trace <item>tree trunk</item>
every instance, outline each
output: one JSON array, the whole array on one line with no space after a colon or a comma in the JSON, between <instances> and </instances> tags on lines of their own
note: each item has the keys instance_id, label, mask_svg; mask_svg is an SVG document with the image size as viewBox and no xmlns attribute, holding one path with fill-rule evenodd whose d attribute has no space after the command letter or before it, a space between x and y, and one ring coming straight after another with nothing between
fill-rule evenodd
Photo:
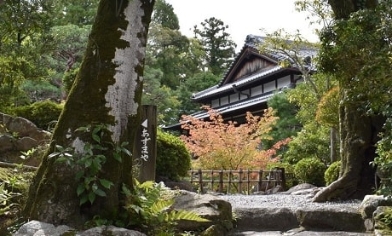
<instances>
[{"instance_id":1,"label":"tree trunk","mask_svg":"<svg viewBox=\"0 0 392 236\"><path fill-rule=\"evenodd\" d=\"M360 107L353 103L346 102L341 107L339 112L340 124L341 158L342 162L340 178L324 189L316 194L313 201L320 202L334 200L338 199L361 198L372 191L375 181L374 182L375 171L369 163L374 159L375 152L374 145L379 128L376 128L379 124L378 120L370 117L366 116Z\"/></svg>"},{"instance_id":2,"label":"tree trunk","mask_svg":"<svg viewBox=\"0 0 392 236\"><path fill-rule=\"evenodd\" d=\"M373 190L375 182L375 170L370 166L370 162L374 159L375 153L374 145L377 139L377 135L381 128L383 121L378 117L371 117L367 116L364 110L360 107L363 101L359 101L354 97L348 98L347 95L350 90L350 78L340 78L340 98L343 102L340 108L339 114L340 124L340 152L342 163L340 178L316 194L312 201L320 202L338 199L360 198L369 193ZM343 20L348 18L350 14L361 9L367 8L372 9L378 4L378 0L367 0L363 1L355 0L327 0L331 6L336 19Z\"/></svg>"},{"instance_id":3,"label":"tree trunk","mask_svg":"<svg viewBox=\"0 0 392 236\"><path fill-rule=\"evenodd\" d=\"M338 136L337 129L335 127L331 127L330 132L330 159L331 163L335 162L339 160L338 149L337 143L339 139L338 140Z\"/></svg>"},{"instance_id":4,"label":"tree trunk","mask_svg":"<svg viewBox=\"0 0 392 236\"><path fill-rule=\"evenodd\" d=\"M109 124L110 135L104 140L117 144L125 142L134 143L137 127L139 123L141 94L142 90L142 74L144 66L145 50L148 27L155 0L134 0L130 1L114 0L100 0L97 15L90 34L86 51L80 70L54 132L50 147L46 153L30 187L27 201L24 211L28 219L42 221L55 224L65 224L77 227L96 215L106 219L117 219L123 210L124 196L121 191L123 184L132 188L132 164L131 157L123 155L121 163L113 157L113 150L102 151L107 160L102 167L98 178L110 180L113 184L106 193L107 197L99 197L91 204L79 204L80 200L76 192L78 183L75 178L77 171L84 167L72 168L64 163L55 162L55 158L49 158L49 154L55 152L55 144L64 147L71 147L79 153L83 153L85 144L92 141L91 137L74 131L78 128L93 124ZM132 151L134 147L128 145L127 148Z\"/></svg>"}]
</instances>

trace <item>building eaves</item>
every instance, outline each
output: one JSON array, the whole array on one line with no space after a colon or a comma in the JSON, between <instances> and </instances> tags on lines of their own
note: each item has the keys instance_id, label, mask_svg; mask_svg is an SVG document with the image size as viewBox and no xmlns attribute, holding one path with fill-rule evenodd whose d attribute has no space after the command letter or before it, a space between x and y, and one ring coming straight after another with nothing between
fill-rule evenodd
<instances>
[{"instance_id":1,"label":"building eaves","mask_svg":"<svg viewBox=\"0 0 392 236\"><path fill-rule=\"evenodd\" d=\"M248 99L245 101L240 102L232 104L229 104L213 109L217 112L222 115L233 111L247 108L261 103L265 102L273 96L276 94L274 93L271 93L267 94L250 99ZM198 112L190 115L193 117L199 119L208 118L209 116L208 112L206 111L201 111L203 112Z\"/></svg>"},{"instance_id":2,"label":"building eaves","mask_svg":"<svg viewBox=\"0 0 392 236\"><path fill-rule=\"evenodd\" d=\"M204 99L208 97L226 92L233 90L233 86L237 88L239 88L256 80L284 70L285 68L280 66L276 66L272 68L265 71L261 71L258 73L253 74L240 80L233 83L226 84L220 87L217 86L211 87L207 89L192 95L192 100L198 101L196 100Z\"/></svg>"}]
</instances>

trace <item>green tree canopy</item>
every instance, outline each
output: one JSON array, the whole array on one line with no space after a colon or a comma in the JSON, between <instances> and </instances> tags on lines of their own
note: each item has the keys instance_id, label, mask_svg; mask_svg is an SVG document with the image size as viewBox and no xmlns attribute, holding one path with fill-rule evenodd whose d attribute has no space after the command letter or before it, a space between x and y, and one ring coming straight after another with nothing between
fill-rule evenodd
<instances>
[{"instance_id":1,"label":"green tree canopy","mask_svg":"<svg viewBox=\"0 0 392 236\"><path fill-rule=\"evenodd\" d=\"M269 149L276 143L281 140L294 137L301 129L301 125L297 119L296 116L298 108L295 104L289 102L288 98L286 93L278 93L271 98L268 102L268 107L272 107L275 112L275 116L279 118L273 126L269 134L273 138L271 139L262 141L263 147L265 149Z\"/></svg>"},{"instance_id":2,"label":"green tree canopy","mask_svg":"<svg viewBox=\"0 0 392 236\"><path fill-rule=\"evenodd\" d=\"M171 4L169 4L164 0L158 0L155 5L153 14L152 19L152 23L158 24L165 28L167 28L173 30L178 30L180 29L178 17L177 16L174 12L174 10Z\"/></svg>"},{"instance_id":3,"label":"green tree canopy","mask_svg":"<svg viewBox=\"0 0 392 236\"><path fill-rule=\"evenodd\" d=\"M195 38L199 39L204 48L206 52L205 62L207 67L209 71L215 75L220 76L227 70L233 59L235 55L235 50L236 44L230 39L230 34L225 31L230 27L224 24L224 22L214 17L210 17L212 18L206 19L200 23L200 26L195 25L194 30Z\"/></svg>"},{"instance_id":4,"label":"green tree canopy","mask_svg":"<svg viewBox=\"0 0 392 236\"><path fill-rule=\"evenodd\" d=\"M29 102L29 98L23 99L25 94L21 87L26 80L31 80L38 81L48 76L51 72L47 65L46 56L53 46L51 38L48 32L52 24L53 15L51 2L38 0L27 1L21 0L5 0L0 9L0 87L1 95L0 109L7 110L7 108Z\"/></svg>"},{"instance_id":5,"label":"green tree canopy","mask_svg":"<svg viewBox=\"0 0 392 236\"><path fill-rule=\"evenodd\" d=\"M92 25L95 17L98 5L99 0L54 0L55 4L54 4L56 12L55 23L57 25L62 25L69 24L76 25L81 27L87 25Z\"/></svg>"}]
</instances>

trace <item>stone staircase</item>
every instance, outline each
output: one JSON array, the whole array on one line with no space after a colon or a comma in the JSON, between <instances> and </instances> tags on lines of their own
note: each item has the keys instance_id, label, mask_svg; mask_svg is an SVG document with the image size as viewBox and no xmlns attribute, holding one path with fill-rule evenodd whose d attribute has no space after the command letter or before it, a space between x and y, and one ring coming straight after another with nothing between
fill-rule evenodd
<instances>
[{"instance_id":1,"label":"stone staircase","mask_svg":"<svg viewBox=\"0 0 392 236\"><path fill-rule=\"evenodd\" d=\"M298 236L325 235L343 235L357 236L374 235L373 232L366 232L363 219L358 211L344 209L340 210L335 208L328 209L317 209L313 210L307 209L300 209L278 208L237 208L233 209L234 215L237 219L236 224L236 228L229 234L235 236L246 235L250 235L254 236L259 235L294 235Z\"/></svg>"}]
</instances>

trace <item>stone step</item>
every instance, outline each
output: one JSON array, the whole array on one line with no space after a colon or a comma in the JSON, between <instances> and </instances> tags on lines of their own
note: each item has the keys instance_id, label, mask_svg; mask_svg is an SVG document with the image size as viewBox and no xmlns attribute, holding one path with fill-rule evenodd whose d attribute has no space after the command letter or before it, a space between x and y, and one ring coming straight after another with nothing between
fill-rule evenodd
<instances>
[{"instance_id":1,"label":"stone step","mask_svg":"<svg viewBox=\"0 0 392 236\"><path fill-rule=\"evenodd\" d=\"M356 232L334 231L309 231L301 229L295 229L284 232L282 231L236 231L232 232L229 236L283 236L281 235L288 236L374 236L374 234L372 233L360 232Z\"/></svg>"},{"instance_id":2,"label":"stone step","mask_svg":"<svg viewBox=\"0 0 392 236\"><path fill-rule=\"evenodd\" d=\"M236 231L278 231L283 232L298 228L302 228L307 230L328 231L364 232L366 231L363 220L360 213L356 210L331 208L316 209L302 208L279 208L278 206L275 208L237 208L233 209L234 215L237 224Z\"/></svg>"}]
</instances>

